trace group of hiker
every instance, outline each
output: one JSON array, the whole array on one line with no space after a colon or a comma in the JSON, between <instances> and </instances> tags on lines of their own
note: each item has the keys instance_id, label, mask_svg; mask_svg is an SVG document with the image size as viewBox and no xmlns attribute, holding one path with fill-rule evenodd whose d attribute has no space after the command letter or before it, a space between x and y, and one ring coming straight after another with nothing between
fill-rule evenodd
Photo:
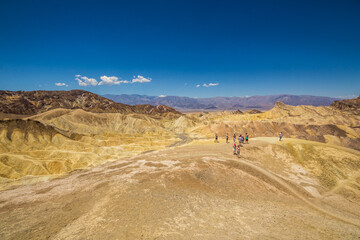
<instances>
[{"instance_id":1,"label":"group of hiker","mask_svg":"<svg viewBox=\"0 0 360 240\"><path fill-rule=\"evenodd\" d=\"M248 143L248 139L249 139L247 132L245 137L240 134L238 138L239 143L245 143L246 140L246 143ZM227 132L226 137L226 143L229 143L229 136ZM236 135L234 132L233 137L234 144L236 141ZM218 142L218 136L216 133L215 138L215 142Z\"/></svg>"},{"instance_id":2,"label":"group of hiker","mask_svg":"<svg viewBox=\"0 0 360 240\"><path fill-rule=\"evenodd\" d=\"M240 148L241 144L248 144L249 142L249 137L247 133L243 136L240 134L238 137L238 146L236 143L236 135L234 132L233 137L233 143L234 141L233 149L233 153L239 157L240 157ZM219 138L217 132L215 135L215 142L219 142ZM230 134L226 133L226 143L229 143L229 135Z\"/></svg>"},{"instance_id":3,"label":"group of hiker","mask_svg":"<svg viewBox=\"0 0 360 240\"><path fill-rule=\"evenodd\" d=\"M233 150L233 154L238 156L240 159L240 150L241 144L249 143L249 137L247 133L246 133L245 137L240 134L238 138L238 146L236 143L236 135L234 132L233 137L233 143L234 141ZM227 135L227 141L226 141L228 144L228 132Z\"/></svg>"},{"instance_id":4,"label":"group of hiker","mask_svg":"<svg viewBox=\"0 0 360 240\"><path fill-rule=\"evenodd\" d=\"M240 159L240 148L241 144L248 144L249 142L249 137L247 132L245 136L245 137L240 134L238 138L238 146L236 143L236 135L234 132L233 137L233 143L234 141L233 150L233 154L238 156ZM215 142L219 143L219 138L217 132L215 135ZM226 133L226 143L229 143L229 135L230 134ZM279 141L283 140L282 139L282 132L280 132L279 135Z\"/></svg>"}]
</instances>

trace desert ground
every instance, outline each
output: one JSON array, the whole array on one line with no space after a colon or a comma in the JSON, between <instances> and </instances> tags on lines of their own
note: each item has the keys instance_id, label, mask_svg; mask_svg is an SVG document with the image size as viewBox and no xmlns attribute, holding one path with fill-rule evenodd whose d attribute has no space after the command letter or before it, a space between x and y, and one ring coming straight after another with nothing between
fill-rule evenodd
<instances>
[{"instance_id":1,"label":"desert ground","mask_svg":"<svg viewBox=\"0 0 360 240\"><path fill-rule=\"evenodd\" d=\"M234 112L197 113L175 116L150 116L142 114L93 113L80 110L56 109L35 115L1 121L0 144L0 239L356 239L360 237L360 116L356 114L329 107L293 106L277 103L274 108L264 113L250 114L241 114ZM250 144L242 144L240 158L232 153L232 135L248 133L250 137ZM276 137L281 130L285 136L282 142ZM226 143L224 137L228 131L231 143ZM219 143L214 142L215 132L220 136Z\"/></svg>"},{"instance_id":2,"label":"desert ground","mask_svg":"<svg viewBox=\"0 0 360 240\"><path fill-rule=\"evenodd\" d=\"M176 239L351 239L360 237L360 211L358 190L360 182L360 172L353 169L360 164L360 152L337 146L302 140L289 139L279 142L277 138L256 138L243 146L240 159L232 154L231 144L200 140L180 146L124 158L89 169L76 171L65 176L48 181L13 188L0 193L0 213L2 221L0 225L1 239ZM347 179L333 186L339 176L347 175ZM309 155L316 154L322 158L315 158ZM331 163L322 164L330 158ZM308 150L301 156L303 148Z\"/></svg>"}]
</instances>

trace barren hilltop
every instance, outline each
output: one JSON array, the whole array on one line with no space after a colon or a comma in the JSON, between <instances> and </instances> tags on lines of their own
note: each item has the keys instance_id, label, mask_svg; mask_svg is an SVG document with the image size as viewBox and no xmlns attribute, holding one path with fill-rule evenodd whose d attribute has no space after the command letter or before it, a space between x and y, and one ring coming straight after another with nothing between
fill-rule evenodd
<instances>
[{"instance_id":1,"label":"barren hilltop","mask_svg":"<svg viewBox=\"0 0 360 240\"><path fill-rule=\"evenodd\" d=\"M132 106L120 103L116 103L109 99L105 98L93 93L81 90L72 90L70 91L0 91L0 112L8 114L31 115L45 112L56 108L71 109L81 109L89 112L100 113L140 113L149 114L168 113L181 114L181 113L167 106L138 105Z\"/></svg>"},{"instance_id":2,"label":"barren hilltop","mask_svg":"<svg viewBox=\"0 0 360 240\"><path fill-rule=\"evenodd\" d=\"M169 107L145 105L131 106L117 103L89 92L75 90L54 92L1 92L0 151L0 218L0 239L231 239L294 239L298 238L311 239L356 239L360 237L360 136L359 98L351 100L337 101L330 106L291 106L278 101L272 109L265 112L255 111L230 111L183 114ZM232 153L233 135L247 134L250 138L249 143L241 143L240 157ZM278 133L283 132L284 139L279 142ZM219 142L214 142L215 133L219 135ZM226 143L225 137L228 132L230 143Z\"/></svg>"},{"instance_id":3,"label":"barren hilltop","mask_svg":"<svg viewBox=\"0 0 360 240\"><path fill-rule=\"evenodd\" d=\"M358 114L360 114L360 96L355 99L347 99L340 101L335 101L330 105L341 110L349 111L353 111Z\"/></svg>"}]
</instances>

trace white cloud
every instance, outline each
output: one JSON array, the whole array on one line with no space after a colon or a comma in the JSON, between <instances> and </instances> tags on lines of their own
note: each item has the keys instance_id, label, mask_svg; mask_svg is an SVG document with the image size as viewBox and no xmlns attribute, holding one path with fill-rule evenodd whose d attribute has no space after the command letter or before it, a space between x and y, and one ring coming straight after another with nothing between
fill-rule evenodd
<instances>
[{"instance_id":1,"label":"white cloud","mask_svg":"<svg viewBox=\"0 0 360 240\"><path fill-rule=\"evenodd\" d=\"M103 81L100 81L98 85L118 85L122 83L130 83L129 81L123 80L118 80L118 77L114 76L109 77L104 75L99 78Z\"/></svg>"},{"instance_id":2,"label":"white cloud","mask_svg":"<svg viewBox=\"0 0 360 240\"><path fill-rule=\"evenodd\" d=\"M137 75L139 76L133 78L132 81L123 80L119 80L119 78L115 76L105 76L105 75L100 77L101 81L99 82L94 78L89 78L85 76L77 75L75 75L75 80L78 81L79 86L91 86L110 85L108 86L114 85L118 85L122 83L124 84L133 83L147 83L152 81L152 79L150 78L146 78L140 75Z\"/></svg>"},{"instance_id":3,"label":"white cloud","mask_svg":"<svg viewBox=\"0 0 360 240\"><path fill-rule=\"evenodd\" d=\"M132 78L132 83L137 83L135 82L144 83L151 82L152 79L150 78L146 78L140 75L139 74L136 78L135 75L133 79Z\"/></svg>"},{"instance_id":4,"label":"white cloud","mask_svg":"<svg viewBox=\"0 0 360 240\"><path fill-rule=\"evenodd\" d=\"M68 85L64 83L55 83L56 86L63 86L68 87Z\"/></svg>"},{"instance_id":5,"label":"white cloud","mask_svg":"<svg viewBox=\"0 0 360 240\"><path fill-rule=\"evenodd\" d=\"M79 86L88 86L88 84L87 84L79 79L80 78L75 78L76 81L77 79Z\"/></svg>"},{"instance_id":6,"label":"white cloud","mask_svg":"<svg viewBox=\"0 0 360 240\"><path fill-rule=\"evenodd\" d=\"M75 76L75 80L78 81L80 87L81 86L90 86L88 85L94 86L98 85L98 83L96 79L92 78L87 78L86 76L76 75Z\"/></svg>"},{"instance_id":7,"label":"white cloud","mask_svg":"<svg viewBox=\"0 0 360 240\"><path fill-rule=\"evenodd\" d=\"M211 83L207 84L205 83L201 86L206 87L218 86L220 84L218 83Z\"/></svg>"},{"instance_id":8,"label":"white cloud","mask_svg":"<svg viewBox=\"0 0 360 240\"><path fill-rule=\"evenodd\" d=\"M197 86L196 84L196 87L200 87L199 83Z\"/></svg>"},{"instance_id":9,"label":"white cloud","mask_svg":"<svg viewBox=\"0 0 360 240\"><path fill-rule=\"evenodd\" d=\"M159 95L158 97L162 98L168 96L166 95Z\"/></svg>"}]
</instances>

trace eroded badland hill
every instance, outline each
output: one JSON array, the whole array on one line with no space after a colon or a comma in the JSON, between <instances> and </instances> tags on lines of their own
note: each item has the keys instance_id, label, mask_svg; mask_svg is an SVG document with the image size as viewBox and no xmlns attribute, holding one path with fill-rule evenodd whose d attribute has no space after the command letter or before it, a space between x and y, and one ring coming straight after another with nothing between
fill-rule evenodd
<instances>
[{"instance_id":1,"label":"eroded badland hill","mask_svg":"<svg viewBox=\"0 0 360 240\"><path fill-rule=\"evenodd\" d=\"M358 99L336 102L329 107L291 106L278 102L273 109L263 113L222 112L182 114L168 107L144 105L136 106L118 105L110 100L103 100L86 92L79 94L65 92L61 101L51 93L37 101L36 93L7 94L2 92L3 119L0 123L0 227L0 239L358 239L360 235L360 122ZM249 133L250 139L249 144L241 144L240 158L232 153L232 133L241 134ZM75 94L74 99L66 103L67 94ZM213 143L216 132L220 136L219 143ZM284 137L283 142L277 139L280 130ZM225 133L229 133L229 143L225 142Z\"/></svg>"},{"instance_id":2,"label":"eroded badland hill","mask_svg":"<svg viewBox=\"0 0 360 240\"><path fill-rule=\"evenodd\" d=\"M100 113L133 113L150 114L152 115L162 113L167 113L180 114L179 112L169 107L161 105L157 106L147 105L149 104L132 106L120 103L116 103L109 99L100 96L93 93L81 90L72 90L70 91L0 91L0 113L4 114L31 115L45 112L50 110L59 108L70 109L81 109L89 112Z\"/></svg>"}]
</instances>

